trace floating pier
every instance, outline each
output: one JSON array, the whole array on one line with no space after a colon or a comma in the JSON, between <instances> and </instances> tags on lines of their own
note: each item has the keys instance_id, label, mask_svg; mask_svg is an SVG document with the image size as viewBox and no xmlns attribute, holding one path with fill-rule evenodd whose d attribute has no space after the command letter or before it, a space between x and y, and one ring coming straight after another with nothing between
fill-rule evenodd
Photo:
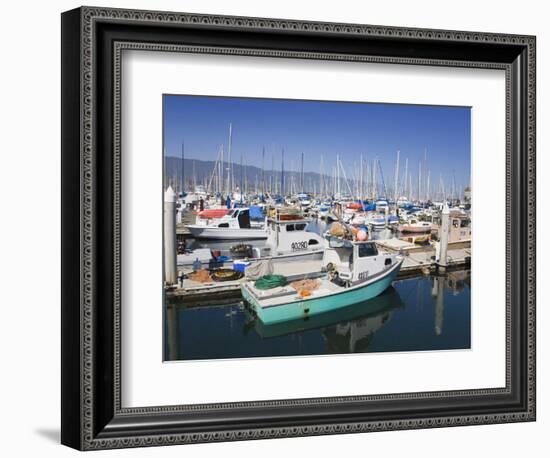
<instances>
[{"instance_id":1,"label":"floating pier","mask_svg":"<svg viewBox=\"0 0 550 458\"><path fill-rule=\"evenodd\" d=\"M185 278L180 286L176 288L167 289L166 294L172 297L176 297L181 296L192 301L201 298L208 298L214 295L223 296L236 292L240 295L240 287L242 282L247 280L243 277L242 279L220 282L199 283ZM307 278L321 269L321 260L308 260L308 261L284 263L273 263L274 274L285 275L290 281Z\"/></svg>"},{"instance_id":2,"label":"floating pier","mask_svg":"<svg viewBox=\"0 0 550 458\"><path fill-rule=\"evenodd\" d=\"M385 249L391 252L401 254L405 258L398 278L411 277L423 274L427 274L434 272L438 269L438 258L439 242L423 246L420 246L398 239L377 240L377 244L381 249ZM448 242L446 252L446 268L451 269L466 268L470 265L471 257L471 240L466 241Z\"/></svg>"}]
</instances>

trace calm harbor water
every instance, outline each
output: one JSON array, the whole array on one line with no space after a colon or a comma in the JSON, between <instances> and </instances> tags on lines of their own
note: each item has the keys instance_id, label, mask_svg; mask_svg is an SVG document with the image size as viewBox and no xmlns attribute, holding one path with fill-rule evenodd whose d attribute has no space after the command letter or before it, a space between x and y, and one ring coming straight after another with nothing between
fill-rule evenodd
<instances>
[{"instance_id":1,"label":"calm harbor water","mask_svg":"<svg viewBox=\"0 0 550 458\"><path fill-rule=\"evenodd\" d=\"M218 306L187 307L180 299L168 299L165 311L165 325L164 360L188 360L351 353L464 349L470 348L470 271L455 271L443 276L420 277L395 281L393 286L378 297L357 305L307 319L277 325L265 326L250 313L243 304L237 301Z\"/></svg>"}]
</instances>

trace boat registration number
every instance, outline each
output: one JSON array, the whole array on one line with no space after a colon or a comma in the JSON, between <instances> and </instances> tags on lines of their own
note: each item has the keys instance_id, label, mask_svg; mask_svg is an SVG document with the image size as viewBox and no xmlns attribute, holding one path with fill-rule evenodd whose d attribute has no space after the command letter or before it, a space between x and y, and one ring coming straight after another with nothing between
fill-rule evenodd
<instances>
[{"instance_id":1,"label":"boat registration number","mask_svg":"<svg viewBox=\"0 0 550 458\"><path fill-rule=\"evenodd\" d=\"M293 242L291 245L291 249L294 251L299 251L307 249L308 245L308 242L306 241L303 241L299 242Z\"/></svg>"},{"instance_id":2,"label":"boat registration number","mask_svg":"<svg viewBox=\"0 0 550 458\"><path fill-rule=\"evenodd\" d=\"M365 272L360 272L358 275L358 280L366 280L368 277L368 271L363 271Z\"/></svg>"}]
</instances>

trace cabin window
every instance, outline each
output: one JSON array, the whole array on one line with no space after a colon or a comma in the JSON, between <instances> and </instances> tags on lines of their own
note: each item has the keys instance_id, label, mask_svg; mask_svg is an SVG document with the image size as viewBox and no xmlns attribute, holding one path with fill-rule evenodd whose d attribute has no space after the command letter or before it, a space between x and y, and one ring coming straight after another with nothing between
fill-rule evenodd
<instances>
[{"instance_id":1,"label":"cabin window","mask_svg":"<svg viewBox=\"0 0 550 458\"><path fill-rule=\"evenodd\" d=\"M308 242L308 245L318 245L319 243L318 241L314 239L310 239Z\"/></svg>"},{"instance_id":2,"label":"cabin window","mask_svg":"<svg viewBox=\"0 0 550 458\"><path fill-rule=\"evenodd\" d=\"M218 225L218 227L223 228L228 228L229 226L229 224L227 223L222 223Z\"/></svg>"},{"instance_id":3,"label":"cabin window","mask_svg":"<svg viewBox=\"0 0 550 458\"><path fill-rule=\"evenodd\" d=\"M372 243L368 243L366 244L362 244L358 245L358 255L361 259L363 257L376 256L378 253L376 246Z\"/></svg>"},{"instance_id":4,"label":"cabin window","mask_svg":"<svg viewBox=\"0 0 550 458\"><path fill-rule=\"evenodd\" d=\"M286 231L289 232L296 230L295 229L295 228L293 224L290 224L286 226Z\"/></svg>"},{"instance_id":5,"label":"cabin window","mask_svg":"<svg viewBox=\"0 0 550 458\"><path fill-rule=\"evenodd\" d=\"M454 228L458 228L459 226L459 220L453 220L453 226Z\"/></svg>"},{"instance_id":6,"label":"cabin window","mask_svg":"<svg viewBox=\"0 0 550 458\"><path fill-rule=\"evenodd\" d=\"M462 220L460 226L462 228L469 227L470 221L468 220Z\"/></svg>"},{"instance_id":7,"label":"cabin window","mask_svg":"<svg viewBox=\"0 0 550 458\"><path fill-rule=\"evenodd\" d=\"M302 223L298 224L297 225L296 223L295 228L297 231L301 231L305 229L306 228L306 224Z\"/></svg>"}]
</instances>

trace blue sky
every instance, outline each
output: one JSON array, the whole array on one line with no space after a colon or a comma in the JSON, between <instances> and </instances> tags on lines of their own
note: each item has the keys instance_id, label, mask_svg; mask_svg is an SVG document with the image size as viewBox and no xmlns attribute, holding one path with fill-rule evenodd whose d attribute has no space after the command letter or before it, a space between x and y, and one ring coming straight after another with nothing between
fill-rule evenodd
<instances>
[{"instance_id":1,"label":"blue sky","mask_svg":"<svg viewBox=\"0 0 550 458\"><path fill-rule=\"evenodd\" d=\"M456 185L464 186L470 182L470 107L460 107L334 102L169 95L164 95L164 135L166 156L180 156L181 142L185 141L185 158L216 160L220 145L227 151L229 122L233 125L232 150L234 162L239 163L242 154L244 163L261 167L262 147L265 151L266 170L271 168L271 156L275 157L275 168L280 170L281 150L285 149L285 169L289 169L293 160L295 170L299 170L300 158L304 152L306 171L319 172L321 154L324 158L325 173L329 173L335 164L338 153L349 174L359 162L360 153L370 160L379 157L387 181L393 183L396 152L400 150L400 167L403 172L405 158L409 159L409 168L413 174L413 184L418 171L419 161L423 160L425 148L433 187L437 185L440 172L449 186L455 174Z\"/></svg>"}]
</instances>

